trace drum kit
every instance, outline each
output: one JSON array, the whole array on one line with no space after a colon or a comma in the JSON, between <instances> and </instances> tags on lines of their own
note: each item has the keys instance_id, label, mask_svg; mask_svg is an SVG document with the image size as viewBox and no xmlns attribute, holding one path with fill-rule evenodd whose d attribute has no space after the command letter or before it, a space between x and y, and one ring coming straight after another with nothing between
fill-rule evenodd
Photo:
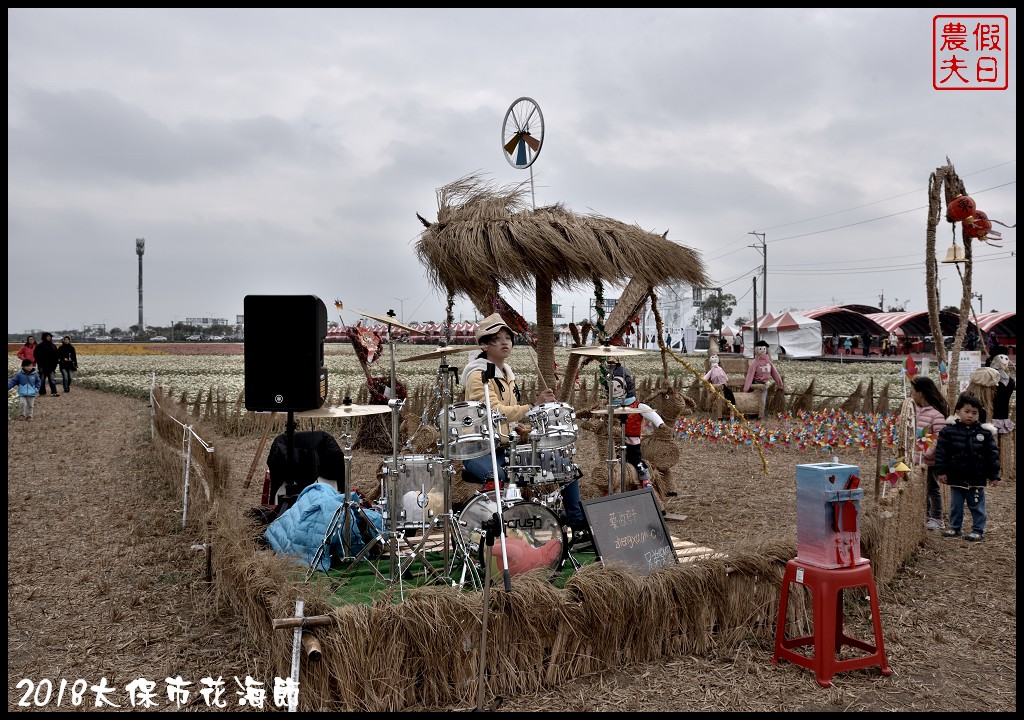
<instances>
[{"instance_id":1,"label":"drum kit","mask_svg":"<svg viewBox=\"0 0 1024 720\"><path fill-rule=\"evenodd\" d=\"M566 528L560 523L561 489L582 475L574 460L578 429L575 410L568 403L550 402L533 407L525 416L531 427L524 442L512 431L503 436L504 416L489 410L489 402L454 401L454 389L460 369L448 365L448 358L467 349L443 345L437 349L404 359L399 362L439 360L436 396L442 405L432 420L440 435L438 442L439 454L399 454L397 416L404 402L392 393L388 405L340 405L297 414L305 417L350 418L392 411L392 455L382 458L379 474L383 481L377 508L383 518L383 527L352 557L346 550L344 560L356 564L378 543L390 549L389 578L371 565L380 578L398 583L418 557L428 578L455 586L480 589L485 574L485 531L491 518L499 518L504 532L502 555L496 558L507 581L508 575L544 567L556 574L569 559L578 566L569 553ZM507 480L501 484L500 508L495 490L475 494L456 515L450 494L455 462L483 458L500 445L508 446ZM364 510L358 501L350 499L349 483L351 463L350 422L346 422L342 435L345 463L344 502L327 529L321 551L325 551L334 532L344 538ZM578 347L570 352L597 357L641 354L645 351L609 346ZM392 318L361 313L386 324L391 351L391 379L395 387L395 351L390 335L393 326L417 332ZM442 531L441 568L426 554L428 538L436 530ZM594 414L636 412L610 406ZM519 488L530 488L533 499L524 498ZM609 428L609 461L614 452ZM609 463L609 493L613 466ZM309 567L318 567L318 556ZM372 522L360 525L373 528Z\"/></svg>"}]
</instances>

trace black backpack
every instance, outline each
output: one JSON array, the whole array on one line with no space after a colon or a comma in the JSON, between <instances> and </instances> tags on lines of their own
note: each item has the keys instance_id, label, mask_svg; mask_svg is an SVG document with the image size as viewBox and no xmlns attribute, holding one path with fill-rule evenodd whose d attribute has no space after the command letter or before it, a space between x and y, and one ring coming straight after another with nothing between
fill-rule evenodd
<instances>
[{"instance_id":1,"label":"black backpack","mask_svg":"<svg viewBox=\"0 0 1024 720\"><path fill-rule=\"evenodd\" d=\"M279 504L278 513L292 504L299 493L308 486L316 482L319 477L336 481L340 492L344 479L344 455L339 445L330 433L319 431L293 432L292 449L292 466L288 462L288 433L283 433L275 438L268 455L267 464L270 474L270 501L272 505L279 489L285 484L285 491Z\"/></svg>"}]
</instances>

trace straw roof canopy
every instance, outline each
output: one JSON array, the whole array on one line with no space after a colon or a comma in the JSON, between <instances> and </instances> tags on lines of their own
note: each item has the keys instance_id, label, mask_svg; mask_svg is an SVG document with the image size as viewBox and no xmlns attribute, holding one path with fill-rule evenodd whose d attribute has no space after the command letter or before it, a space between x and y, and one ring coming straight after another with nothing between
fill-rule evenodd
<instances>
[{"instance_id":1,"label":"straw roof canopy","mask_svg":"<svg viewBox=\"0 0 1024 720\"><path fill-rule=\"evenodd\" d=\"M600 280L614 283L638 279L652 287L669 282L684 282L698 287L710 285L699 253L668 240L665 236L600 215L578 215L560 204L531 210L529 187L526 183L498 188L474 176L467 176L439 189L437 222L428 225L416 245L416 252L430 279L438 288L475 297L492 289L495 284L518 290L536 289L538 282L567 289Z\"/></svg>"},{"instance_id":2,"label":"straw roof canopy","mask_svg":"<svg viewBox=\"0 0 1024 720\"><path fill-rule=\"evenodd\" d=\"M452 296L461 293L469 297L484 316L501 307L500 287L534 291L538 332L536 347L538 365L548 386L555 386L552 313L553 287L593 286L596 281L637 285L648 288L671 282L682 282L697 286L710 285L699 253L666 240L667 232L661 235L600 215L578 215L559 204L532 210L527 183L499 188L471 174L438 190L438 215L435 224L419 218L426 228L416 245L416 252L432 283Z\"/></svg>"}]
</instances>

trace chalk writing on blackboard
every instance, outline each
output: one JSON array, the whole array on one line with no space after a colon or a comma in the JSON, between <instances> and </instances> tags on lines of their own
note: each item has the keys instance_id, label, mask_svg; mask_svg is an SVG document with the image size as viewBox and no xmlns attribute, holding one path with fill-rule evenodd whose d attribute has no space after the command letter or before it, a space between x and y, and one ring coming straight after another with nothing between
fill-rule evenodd
<instances>
[{"instance_id":1,"label":"chalk writing on blackboard","mask_svg":"<svg viewBox=\"0 0 1024 720\"><path fill-rule=\"evenodd\" d=\"M670 536L652 490L644 489L584 501L584 510L591 528L596 553L602 563L621 562L628 564L644 574L648 574L666 565L675 564L677 560Z\"/></svg>"}]
</instances>

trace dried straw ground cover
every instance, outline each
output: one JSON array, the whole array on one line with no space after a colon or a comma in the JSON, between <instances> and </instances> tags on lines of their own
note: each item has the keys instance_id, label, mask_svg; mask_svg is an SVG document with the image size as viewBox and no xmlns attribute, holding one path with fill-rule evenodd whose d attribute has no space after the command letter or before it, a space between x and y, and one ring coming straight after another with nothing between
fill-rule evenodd
<instances>
[{"instance_id":1,"label":"dried straw ground cover","mask_svg":"<svg viewBox=\"0 0 1024 720\"><path fill-rule=\"evenodd\" d=\"M266 656L267 617L238 615L228 591L220 587L212 596L206 586L204 557L188 548L203 537L201 492L195 490L189 528L180 530L181 476L176 447L149 438L149 408L133 397L150 386L154 364L122 377L114 393L86 390L83 386L99 381L101 356L82 358L81 385L64 397L39 399L34 423L9 422L9 709L18 709L20 678L101 678L120 688L136 677L252 676L265 681L282 672L279 652ZM895 674L884 678L873 668L838 675L831 689L818 688L811 672L788 664L771 664L773 628L760 626L725 643L576 676L583 665L568 656L551 670L560 687L526 691L532 676L503 678L501 711L546 710L974 710L1016 710L1016 608L1015 479L990 492L990 529L985 543L975 545L924 534L919 552L879 587L888 657ZM824 450L779 445L766 450L768 476L750 445L689 440L677 443L678 456L671 468L666 508L687 518L669 523L673 535L739 558L752 551L791 556L795 547L795 465L824 459ZM256 505L263 467L248 491L241 486L256 453L258 434L224 434L217 423L197 422L227 468L225 484L229 500L218 513ZM237 594L272 592L269 581L290 576L280 558L253 553L246 529L218 538L214 557L247 552L254 558L249 587L235 587ZM411 642L410 626L383 622L361 650L370 663L401 678L412 669L388 667L388 648ZM576 449L587 478L600 477L603 459L600 433L583 428ZM611 604L593 612L594 633L606 633L635 609ZM355 482L372 484L381 455L356 449L353 458ZM873 449L838 448L839 460L860 466L865 477L874 463ZM157 380L175 394L207 392L209 384L189 385L185 374ZM424 661L429 668L449 662L450 647L440 638ZM412 709L469 709L473 703L439 703L407 697ZM850 392L868 373L884 370L880 364L853 364ZM388 676L345 677L344 682L376 689ZM450 612L479 612L474 597L467 595L450 605ZM426 616L412 630L426 638L441 630ZM791 389L802 390L798 364L783 367ZM855 600L849 609L855 626L862 621L863 609ZM651 618L663 617L669 606L645 605ZM653 645L652 624L638 629L639 637ZM273 602L283 616L290 601L284 593ZM220 356L211 356L200 371L216 371ZM884 368L897 388L898 366ZM885 539L875 535L876 551L885 554ZM866 498L865 518L879 508ZM197 695L187 709L206 709ZM538 608L528 607L522 616L534 618ZM325 646L325 654L352 649ZM422 370L426 382L437 366ZM122 369L130 359L116 358Z\"/></svg>"}]
</instances>

